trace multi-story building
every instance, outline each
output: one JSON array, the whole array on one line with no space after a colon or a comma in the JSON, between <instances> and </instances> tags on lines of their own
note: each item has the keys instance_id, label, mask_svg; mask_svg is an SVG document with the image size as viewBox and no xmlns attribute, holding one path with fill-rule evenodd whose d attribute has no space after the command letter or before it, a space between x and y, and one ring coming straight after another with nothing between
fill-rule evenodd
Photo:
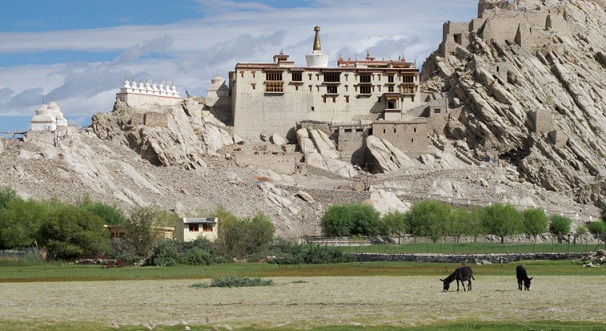
<instances>
[{"instance_id":1,"label":"multi-story building","mask_svg":"<svg viewBox=\"0 0 606 331\"><path fill-rule=\"evenodd\" d=\"M421 105L419 86L419 71L415 64L401 58L397 60L377 60L368 54L364 60L346 60L339 58L335 67L328 67L328 55L322 52L319 33L320 27L315 27L315 36L312 53L306 56L307 67L298 67L287 55L282 53L275 55L272 63L238 63L229 76L234 133L244 139L255 139L261 134L270 135L276 133L293 140L296 123L303 121L322 121L333 125L385 119L396 121L402 119L406 111Z\"/></svg>"}]
</instances>

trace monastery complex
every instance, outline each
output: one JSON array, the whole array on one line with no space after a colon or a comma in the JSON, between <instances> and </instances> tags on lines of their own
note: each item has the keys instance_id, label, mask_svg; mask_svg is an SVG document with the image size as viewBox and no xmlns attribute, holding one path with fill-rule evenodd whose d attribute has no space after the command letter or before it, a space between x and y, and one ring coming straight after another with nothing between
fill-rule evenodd
<instances>
[{"instance_id":1,"label":"monastery complex","mask_svg":"<svg viewBox=\"0 0 606 331\"><path fill-rule=\"evenodd\" d=\"M204 101L205 107L220 115L233 136L243 140L255 140L262 136L278 135L293 143L297 140L296 131L302 128L320 129L333 141L343 160L358 164L364 161L363 151L368 135L387 141L410 157L417 158L427 152L430 144L441 135L452 111L444 95L423 93L420 89L420 71L416 64L401 57L396 60L379 60L367 52L365 59L345 59L340 56L333 67L329 63L329 55L321 50L320 27L316 25L311 54L307 54L305 66L298 65L282 52L273 56L273 61L260 63L237 63L233 71L229 72L227 81L219 76L213 78ZM515 44L522 48L530 49L553 37L553 27L565 19L563 12L537 11L520 6L519 1L493 0L479 0L477 18L468 23L446 22L443 27L443 40L436 55L441 57L458 56L470 56L466 49L479 36L481 40ZM184 102L174 85L125 79L116 99L136 109L132 119L132 125L166 126L167 120L161 108L165 106L175 106ZM538 109L531 114L536 129L551 135L561 145L566 141L554 127L549 111ZM493 81L506 81L509 64L504 61L483 69L491 74ZM47 113L41 110L32 121L32 130L53 130L51 122L39 122ZM568 36L568 31L558 31L558 36ZM443 148L443 143L435 145Z\"/></svg>"}]
</instances>

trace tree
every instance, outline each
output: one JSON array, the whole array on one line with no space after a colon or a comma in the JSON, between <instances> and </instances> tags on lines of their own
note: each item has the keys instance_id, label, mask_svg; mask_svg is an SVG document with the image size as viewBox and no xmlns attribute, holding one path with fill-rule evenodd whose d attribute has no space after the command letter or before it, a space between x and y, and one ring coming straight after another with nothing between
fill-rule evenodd
<instances>
[{"instance_id":1,"label":"tree","mask_svg":"<svg viewBox=\"0 0 606 331\"><path fill-rule=\"evenodd\" d=\"M171 213L149 207L137 207L131 210L126 226L126 237L128 243L134 254L141 257L148 257L160 239L155 227L171 225L175 224L176 216Z\"/></svg>"},{"instance_id":2,"label":"tree","mask_svg":"<svg viewBox=\"0 0 606 331\"><path fill-rule=\"evenodd\" d=\"M606 233L606 223L603 221L595 221L597 222L592 222L588 224L587 228L589 232L598 237L598 240L602 241L604 240L604 236Z\"/></svg>"},{"instance_id":3,"label":"tree","mask_svg":"<svg viewBox=\"0 0 606 331\"><path fill-rule=\"evenodd\" d=\"M382 220L385 227L385 231L389 234L398 235L398 244L400 244L400 238L407 233L408 229L406 218L406 215L398 211L390 212L384 216L383 216Z\"/></svg>"},{"instance_id":4,"label":"tree","mask_svg":"<svg viewBox=\"0 0 606 331\"><path fill-rule=\"evenodd\" d=\"M333 205L328 208L326 212L323 216L320 223L322 231L325 236L334 236L341 237L350 235L350 232L353 225L352 219L350 215L350 211L348 207L343 205Z\"/></svg>"},{"instance_id":5,"label":"tree","mask_svg":"<svg viewBox=\"0 0 606 331\"><path fill-rule=\"evenodd\" d=\"M447 223L451 213L451 206L442 202L431 200L425 200L413 204L407 215L410 230L413 235L418 236L424 236L429 238L435 243L438 239L446 233Z\"/></svg>"},{"instance_id":6,"label":"tree","mask_svg":"<svg viewBox=\"0 0 606 331\"><path fill-rule=\"evenodd\" d=\"M543 210L538 208L531 208L523 211L523 224L525 233L531 234L536 242L536 237L540 234L547 232L548 219Z\"/></svg>"},{"instance_id":7,"label":"tree","mask_svg":"<svg viewBox=\"0 0 606 331\"><path fill-rule=\"evenodd\" d=\"M10 201L14 200L19 198L18 197L17 192L9 187L5 186L1 187L0 188L0 209L6 208L10 202Z\"/></svg>"},{"instance_id":8,"label":"tree","mask_svg":"<svg viewBox=\"0 0 606 331\"><path fill-rule=\"evenodd\" d=\"M487 232L500 237L502 244L504 241L505 237L520 233L523 227L522 223L523 216L515 208L508 204L504 205L499 203L496 203L484 208L483 218L482 223Z\"/></svg>"},{"instance_id":9,"label":"tree","mask_svg":"<svg viewBox=\"0 0 606 331\"><path fill-rule=\"evenodd\" d=\"M577 238L581 238L585 236L587 234L588 230L588 229L586 226L580 225L578 227L577 225L574 235L574 243L576 246L576 242Z\"/></svg>"},{"instance_id":10,"label":"tree","mask_svg":"<svg viewBox=\"0 0 606 331\"><path fill-rule=\"evenodd\" d=\"M85 197L79 204L80 208L87 210L99 216L104 219L105 224L110 225L123 225L127 223L127 218L122 210L115 206L96 201L92 201L89 197Z\"/></svg>"},{"instance_id":11,"label":"tree","mask_svg":"<svg viewBox=\"0 0 606 331\"><path fill-rule=\"evenodd\" d=\"M550 218L549 232L558 236L558 243L562 244L562 235L570 233L572 221L567 217L559 215L553 215Z\"/></svg>"},{"instance_id":12,"label":"tree","mask_svg":"<svg viewBox=\"0 0 606 331\"><path fill-rule=\"evenodd\" d=\"M465 230L464 233L470 235L474 238L474 242L477 242L477 238L481 235L487 234L486 233L485 229L482 223L484 211L483 208L475 206L471 208L469 216L468 222L465 226Z\"/></svg>"},{"instance_id":13,"label":"tree","mask_svg":"<svg viewBox=\"0 0 606 331\"><path fill-rule=\"evenodd\" d=\"M321 225L324 235L329 236L356 236L354 235L371 236L382 234L382 227L380 214L371 205L353 203L348 205L336 205L330 206L324 215L321 220Z\"/></svg>"},{"instance_id":14,"label":"tree","mask_svg":"<svg viewBox=\"0 0 606 331\"><path fill-rule=\"evenodd\" d=\"M448 223L447 230L447 235L454 237L456 243L458 243L462 235L465 234L468 228L468 224L471 217L471 213L467 208L458 207L453 210L452 214Z\"/></svg>"},{"instance_id":15,"label":"tree","mask_svg":"<svg viewBox=\"0 0 606 331\"><path fill-rule=\"evenodd\" d=\"M34 245L37 239L39 229L41 224L48 216L49 209L46 203L37 201L32 199L24 200L20 198L12 198L7 203L5 208L0 208L0 248L4 249L28 247Z\"/></svg>"},{"instance_id":16,"label":"tree","mask_svg":"<svg viewBox=\"0 0 606 331\"><path fill-rule=\"evenodd\" d=\"M272 222L264 214L260 213L252 218L244 219L240 219L222 210L219 214L224 214L223 218L219 217L219 223L217 246L217 252L221 255L227 258L244 258L255 255L261 254L269 249L274 239L275 229Z\"/></svg>"},{"instance_id":17,"label":"tree","mask_svg":"<svg viewBox=\"0 0 606 331\"><path fill-rule=\"evenodd\" d=\"M103 219L92 213L72 205L62 203L57 201L51 200L49 203L49 211L48 216L42 223L38 232L38 240L39 244L48 250L48 255L53 259L59 259L70 260L85 257L91 257L107 253L110 249L108 239L109 235L108 231L104 228Z\"/></svg>"}]
</instances>

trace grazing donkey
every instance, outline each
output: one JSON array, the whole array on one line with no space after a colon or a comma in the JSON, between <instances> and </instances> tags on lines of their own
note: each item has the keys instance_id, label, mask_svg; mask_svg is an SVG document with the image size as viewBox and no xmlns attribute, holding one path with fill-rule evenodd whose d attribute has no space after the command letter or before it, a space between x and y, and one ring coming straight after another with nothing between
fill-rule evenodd
<instances>
[{"instance_id":1,"label":"grazing donkey","mask_svg":"<svg viewBox=\"0 0 606 331\"><path fill-rule=\"evenodd\" d=\"M524 285L524 289L529 291L530 289L532 277L528 278L527 272L523 265L518 265L516 268L516 274L518 283L518 287L521 292L522 290L522 284Z\"/></svg>"},{"instance_id":2,"label":"grazing donkey","mask_svg":"<svg viewBox=\"0 0 606 331\"><path fill-rule=\"evenodd\" d=\"M472 273L472 269L468 266L462 266L457 268L454 272L444 279L440 279L443 283L443 291L445 292L449 291L450 283L455 280L457 281L457 291L459 291L459 281L463 286L464 291L468 290L471 291L472 287L471 279L475 280ZM468 281L467 289L466 289L464 281Z\"/></svg>"}]
</instances>

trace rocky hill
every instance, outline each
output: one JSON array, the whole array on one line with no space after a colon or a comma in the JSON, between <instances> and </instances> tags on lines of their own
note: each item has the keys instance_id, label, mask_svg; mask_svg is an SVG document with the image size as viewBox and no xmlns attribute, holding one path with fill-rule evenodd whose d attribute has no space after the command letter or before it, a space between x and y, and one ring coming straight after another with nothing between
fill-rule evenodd
<instances>
[{"instance_id":1,"label":"rocky hill","mask_svg":"<svg viewBox=\"0 0 606 331\"><path fill-rule=\"evenodd\" d=\"M368 201L383 213L393 210L407 210L411 202L429 198L438 199L458 205L486 205L493 202L509 203L519 208L540 207L548 212L567 215L578 223L598 218L598 206L604 203L606 164L606 88L606 37L602 32L606 26L606 12L600 2L575 0L528 2L523 13L520 8L497 8L480 28L470 28L468 45L463 43L447 54L443 46L425 62L422 73L428 101L447 97L451 111L444 132L434 132L429 152L416 160L395 151L386 152L390 144L372 140L369 144L375 159L395 163L388 174L371 174L349 166L344 177L342 164L338 165L340 175L330 171L330 166L318 168L303 156L314 155L324 164L336 164L326 159L328 143L311 152L308 140L314 132L301 132L302 146L288 144L277 136L254 141L240 141L221 120L225 116L206 104L205 99L191 97L174 106L131 107L118 100L112 112L94 115L92 127L82 130L70 127L67 134L56 138L49 132L30 132L22 139L0 140L0 185L9 185L25 197L43 199L54 197L72 202L86 196L126 208L141 205L152 205L188 216L201 216L220 205L238 216L246 217L262 211L272 219L280 235L294 237L320 234L319 220L330 204ZM544 12L554 13L554 25L541 27L541 38L493 37L501 19L529 16ZM537 31L531 19L520 31Z\"/></svg>"}]
</instances>

